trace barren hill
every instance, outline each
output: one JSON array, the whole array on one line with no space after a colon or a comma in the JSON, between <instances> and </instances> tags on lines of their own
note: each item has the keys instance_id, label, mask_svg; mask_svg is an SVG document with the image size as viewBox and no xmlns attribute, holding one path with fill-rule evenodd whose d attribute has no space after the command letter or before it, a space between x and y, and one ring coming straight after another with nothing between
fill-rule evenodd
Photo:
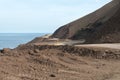
<instances>
[{"instance_id":1,"label":"barren hill","mask_svg":"<svg viewBox=\"0 0 120 80\"><path fill-rule=\"evenodd\" d=\"M120 36L119 38L120 34L120 1L118 0L114 0L104 6L98 10L84 17L72 22L61 27L57 30L55 32L52 36L52 37L66 39L64 38L68 39L71 39L76 40L85 39L86 43L115 43L120 42Z\"/></svg>"}]
</instances>

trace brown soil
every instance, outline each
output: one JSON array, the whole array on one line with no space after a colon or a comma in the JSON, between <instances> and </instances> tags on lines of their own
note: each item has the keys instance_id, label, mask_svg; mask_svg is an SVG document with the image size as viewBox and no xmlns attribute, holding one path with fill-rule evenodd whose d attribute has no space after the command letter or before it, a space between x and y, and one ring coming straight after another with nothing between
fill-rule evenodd
<instances>
[{"instance_id":1,"label":"brown soil","mask_svg":"<svg viewBox=\"0 0 120 80\"><path fill-rule=\"evenodd\" d=\"M5 49L1 50L0 55L0 80L119 80L120 78L120 60L119 62L120 56L120 50L116 50L101 48L94 49L94 48L75 47L73 46L59 46L37 45L28 44L26 45L22 45L13 50L9 49Z\"/></svg>"}]
</instances>

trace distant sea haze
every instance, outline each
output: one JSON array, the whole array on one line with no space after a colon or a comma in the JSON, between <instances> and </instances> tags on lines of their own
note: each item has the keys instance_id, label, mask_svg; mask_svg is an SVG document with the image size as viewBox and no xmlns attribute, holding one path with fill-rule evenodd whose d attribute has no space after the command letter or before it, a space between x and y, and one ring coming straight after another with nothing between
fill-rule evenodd
<instances>
[{"instance_id":1,"label":"distant sea haze","mask_svg":"<svg viewBox=\"0 0 120 80\"><path fill-rule=\"evenodd\" d=\"M7 48L12 48L12 49L16 47L21 44L24 44L32 40L36 37L39 37L45 35L45 33L0 33L0 49Z\"/></svg>"}]
</instances>

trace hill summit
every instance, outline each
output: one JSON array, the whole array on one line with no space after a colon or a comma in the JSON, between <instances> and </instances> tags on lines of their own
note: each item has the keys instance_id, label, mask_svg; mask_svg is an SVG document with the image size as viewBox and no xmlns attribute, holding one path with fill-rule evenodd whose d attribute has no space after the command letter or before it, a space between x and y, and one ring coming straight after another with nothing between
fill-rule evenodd
<instances>
[{"instance_id":1,"label":"hill summit","mask_svg":"<svg viewBox=\"0 0 120 80\"><path fill-rule=\"evenodd\" d=\"M92 13L89 14L79 19L72 22L61 27L54 32L52 36L54 38L66 39L79 40L84 39L85 41L85 43L115 43L120 42L120 36L119 38L120 34L120 0L114 0L109 3L105 5L101 8Z\"/></svg>"}]
</instances>

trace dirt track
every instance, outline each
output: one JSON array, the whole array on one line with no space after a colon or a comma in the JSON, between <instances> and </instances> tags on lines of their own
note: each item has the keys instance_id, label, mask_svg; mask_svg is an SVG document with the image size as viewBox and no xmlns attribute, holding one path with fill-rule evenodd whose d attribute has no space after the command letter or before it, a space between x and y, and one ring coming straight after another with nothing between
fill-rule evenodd
<instances>
[{"instance_id":1,"label":"dirt track","mask_svg":"<svg viewBox=\"0 0 120 80\"><path fill-rule=\"evenodd\" d=\"M89 44L77 45L75 46L86 47L92 47L105 48L118 49L120 49L120 43L115 43L117 44L114 43L112 44Z\"/></svg>"}]
</instances>

